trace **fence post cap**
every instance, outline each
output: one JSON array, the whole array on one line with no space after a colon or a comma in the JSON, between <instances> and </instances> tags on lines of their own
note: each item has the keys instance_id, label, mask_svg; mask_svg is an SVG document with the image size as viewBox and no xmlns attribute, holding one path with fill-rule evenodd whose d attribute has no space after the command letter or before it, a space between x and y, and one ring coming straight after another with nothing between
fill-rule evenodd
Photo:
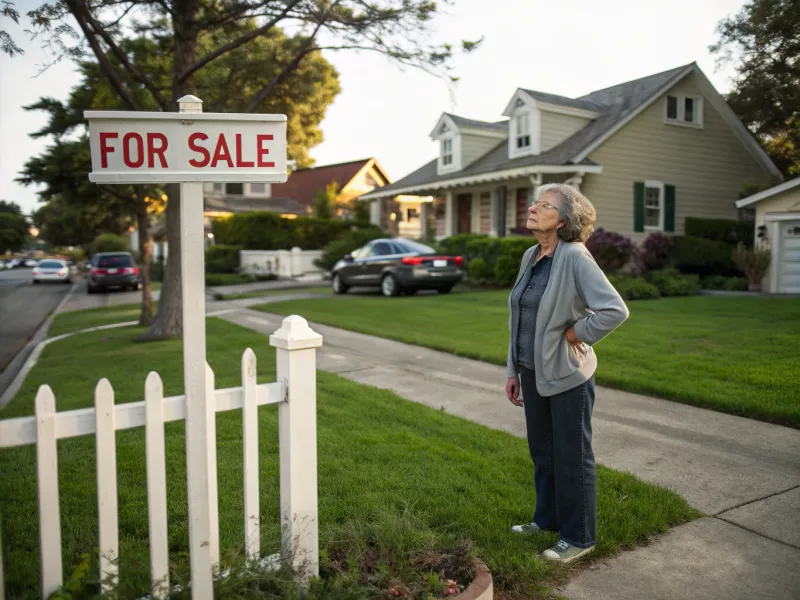
<instances>
[{"instance_id":1,"label":"fence post cap","mask_svg":"<svg viewBox=\"0 0 800 600\"><path fill-rule=\"evenodd\" d=\"M282 322L281 327L270 336L270 344L275 347L290 350L297 350L313 348L322 346L323 336L312 330L305 319L298 315L293 315L285 318Z\"/></svg>"}]
</instances>

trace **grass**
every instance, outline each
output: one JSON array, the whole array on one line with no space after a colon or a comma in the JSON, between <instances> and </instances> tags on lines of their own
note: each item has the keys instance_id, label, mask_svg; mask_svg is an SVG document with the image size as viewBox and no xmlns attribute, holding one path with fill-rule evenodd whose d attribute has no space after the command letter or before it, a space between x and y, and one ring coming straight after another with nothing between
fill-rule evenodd
<instances>
[{"instance_id":1,"label":"grass","mask_svg":"<svg viewBox=\"0 0 800 600\"><path fill-rule=\"evenodd\" d=\"M509 525L529 521L534 505L532 466L523 440L402 399L391 392L370 388L321 371L318 375L319 498L323 558L332 562L338 544L384 518L409 512L426 528L454 543L461 539L472 540L474 552L492 568L496 588L508 597L549 598L549 582L562 581L569 571L544 562L536 555L556 540L553 534L531 537L511 536ZM143 329L132 327L83 334L48 345L16 398L0 415L4 418L32 415L35 390L43 383L52 385L59 411L91 406L93 389L100 377L109 377L118 403L141 400L146 373L155 369L161 374L167 396L182 392L182 349L180 340L143 344L134 341ZM640 481L632 476L598 466L599 557L635 545L668 528L697 516L684 500L670 491ZM34 597L38 583L38 543L34 446L0 450L0 504L8 597ZM65 573L97 544L94 439L89 436L59 441L59 476ZM120 541L124 569L126 557L146 556L148 536L143 429L117 433ZM217 415L221 547L224 554L241 550L243 531L241 415L235 410ZM212 317L207 324L208 361L215 372L217 388L239 385L241 352L247 347L253 348L258 358L258 380L265 383L275 378L275 356L267 337ZM175 569L185 574L187 537L184 423L167 424L169 545ZM272 405L259 410L262 552L277 548L279 514L277 412ZM114 311L124 317L122 308L58 315L54 328L64 330L107 322ZM148 577L143 575L137 593L143 592ZM126 582L137 578L123 571ZM147 560L141 560L138 568L146 570ZM399 543L390 530L384 534Z\"/></svg>"},{"instance_id":2,"label":"grass","mask_svg":"<svg viewBox=\"0 0 800 600\"><path fill-rule=\"evenodd\" d=\"M138 321L141 308L141 304L125 304L114 306L67 312L57 315L49 330L48 335L52 337L93 327L123 322ZM153 302L153 312L157 309L157 302Z\"/></svg>"},{"instance_id":3,"label":"grass","mask_svg":"<svg viewBox=\"0 0 800 600\"><path fill-rule=\"evenodd\" d=\"M695 296L629 303L631 318L596 347L599 359L597 383L629 391L653 395L756 419L800 427L800 354L792 350L800 337L800 303L792 299L772 298ZM253 308L279 314L297 313L313 321L504 365L508 346L508 325L507 290L455 295L412 298L350 297L321 300L296 300L289 303L274 303Z\"/></svg>"},{"instance_id":4,"label":"grass","mask_svg":"<svg viewBox=\"0 0 800 600\"><path fill-rule=\"evenodd\" d=\"M296 294L312 294L329 295L333 293L329 286L317 286L319 287L299 288L290 288L266 290L255 291L236 294L215 293L215 299L220 300L230 300L267 297L279 295Z\"/></svg>"}]
</instances>

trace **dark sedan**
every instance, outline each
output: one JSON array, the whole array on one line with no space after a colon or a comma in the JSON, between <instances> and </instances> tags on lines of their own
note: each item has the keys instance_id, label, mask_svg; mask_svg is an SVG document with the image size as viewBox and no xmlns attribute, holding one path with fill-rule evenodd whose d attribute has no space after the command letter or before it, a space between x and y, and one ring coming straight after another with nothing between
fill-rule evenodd
<instances>
[{"instance_id":1,"label":"dark sedan","mask_svg":"<svg viewBox=\"0 0 800 600\"><path fill-rule=\"evenodd\" d=\"M402 293L412 294L419 290L428 289L436 290L440 293L449 293L452 289L463 277L463 261L461 257L439 255L432 247L407 239L397 238L393 239L376 239L344 257L332 269L333 289L336 294L345 294L350 287L371 286L379 286L384 296L396 296Z\"/></svg>"},{"instance_id":2,"label":"dark sedan","mask_svg":"<svg viewBox=\"0 0 800 600\"><path fill-rule=\"evenodd\" d=\"M119 252L115 253L99 253L92 258L90 270L87 281L87 292L91 294L101 290L107 290L113 288L139 290L141 285L139 269L135 264L133 256L129 253Z\"/></svg>"}]
</instances>

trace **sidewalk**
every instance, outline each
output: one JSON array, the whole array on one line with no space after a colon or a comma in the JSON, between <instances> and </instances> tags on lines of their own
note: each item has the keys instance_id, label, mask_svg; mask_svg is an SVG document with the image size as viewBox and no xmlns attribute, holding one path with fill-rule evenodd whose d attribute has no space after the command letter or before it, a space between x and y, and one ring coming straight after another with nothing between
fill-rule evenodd
<instances>
[{"instance_id":1,"label":"sidewalk","mask_svg":"<svg viewBox=\"0 0 800 600\"><path fill-rule=\"evenodd\" d=\"M709 517L675 528L645 548L622 554L578 573L560 593L574 599L701 598L705 599L800 598L800 431L662 400L598 387L593 423L595 452L598 463L634 474L644 480L672 488ZM505 373L502 367L313 323L313 328L325 337L318 355L318 367L358 382L391 390L406 398L521 437L526 434L522 412L504 398ZM212 302L208 310L234 309L221 318L269 335L280 325L281 317L247 309L232 302Z\"/></svg>"}]
</instances>

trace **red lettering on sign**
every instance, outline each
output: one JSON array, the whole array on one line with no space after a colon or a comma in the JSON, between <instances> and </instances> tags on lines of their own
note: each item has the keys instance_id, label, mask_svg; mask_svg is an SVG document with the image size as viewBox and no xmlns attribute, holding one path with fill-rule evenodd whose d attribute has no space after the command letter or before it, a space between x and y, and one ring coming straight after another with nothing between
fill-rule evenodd
<instances>
[{"instance_id":1,"label":"red lettering on sign","mask_svg":"<svg viewBox=\"0 0 800 600\"><path fill-rule=\"evenodd\" d=\"M273 135L269 134L261 134L256 136L257 140L257 153L258 167L274 167L275 163L264 160L264 157L269 154L269 149L263 147L263 143L270 140L273 140Z\"/></svg>"},{"instance_id":2,"label":"red lettering on sign","mask_svg":"<svg viewBox=\"0 0 800 600\"><path fill-rule=\"evenodd\" d=\"M112 139L116 139L119 137L117 132L102 132L99 134L101 158L101 168L108 168L108 154L115 152L114 148L107 144L107 140Z\"/></svg>"},{"instance_id":3,"label":"red lettering on sign","mask_svg":"<svg viewBox=\"0 0 800 600\"><path fill-rule=\"evenodd\" d=\"M242 134L236 134L236 167L254 167L255 163L252 161L246 161L242 160Z\"/></svg>"},{"instance_id":4,"label":"red lettering on sign","mask_svg":"<svg viewBox=\"0 0 800 600\"><path fill-rule=\"evenodd\" d=\"M144 142L142 137L139 133L131 132L124 135L123 140L123 160L126 166L130 168L138 168L142 166L144 162ZM137 161L131 161L131 154L130 141L134 140L137 147Z\"/></svg>"},{"instance_id":5,"label":"red lettering on sign","mask_svg":"<svg viewBox=\"0 0 800 600\"><path fill-rule=\"evenodd\" d=\"M190 149L202 155L203 159L202 160L192 159L188 162L192 166L198 168L206 167L210 160L210 153L205 147L201 146L197 143L197 140L204 141L208 139L208 137L205 133L197 132L190 135L188 142Z\"/></svg>"},{"instance_id":6,"label":"red lettering on sign","mask_svg":"<svg viewBox=\"0 0 800 600\"><path fill-rule=\"evenodd\" d=\"M217 166L217 162L223 160L227 163L229 167L234 167L234 166L225 138L224 134L220 134L218 140L211 163L212 168Z\"/></svg>"},{"instance_id":7,"label":"red lettering on sign","mask_svg":"<svg viewBox=\"0 0 800 600\"><path fill-rule=\"evenodd\" d=\"M165 135L160 133L147 133L148 165L149 169L155 167L155 157L158 156L161 168L168 168L167 162L164 154L168 146L168 141ZM157 140L161 144L157 147L155 143Z\"/></svg>"}]
</instances>

